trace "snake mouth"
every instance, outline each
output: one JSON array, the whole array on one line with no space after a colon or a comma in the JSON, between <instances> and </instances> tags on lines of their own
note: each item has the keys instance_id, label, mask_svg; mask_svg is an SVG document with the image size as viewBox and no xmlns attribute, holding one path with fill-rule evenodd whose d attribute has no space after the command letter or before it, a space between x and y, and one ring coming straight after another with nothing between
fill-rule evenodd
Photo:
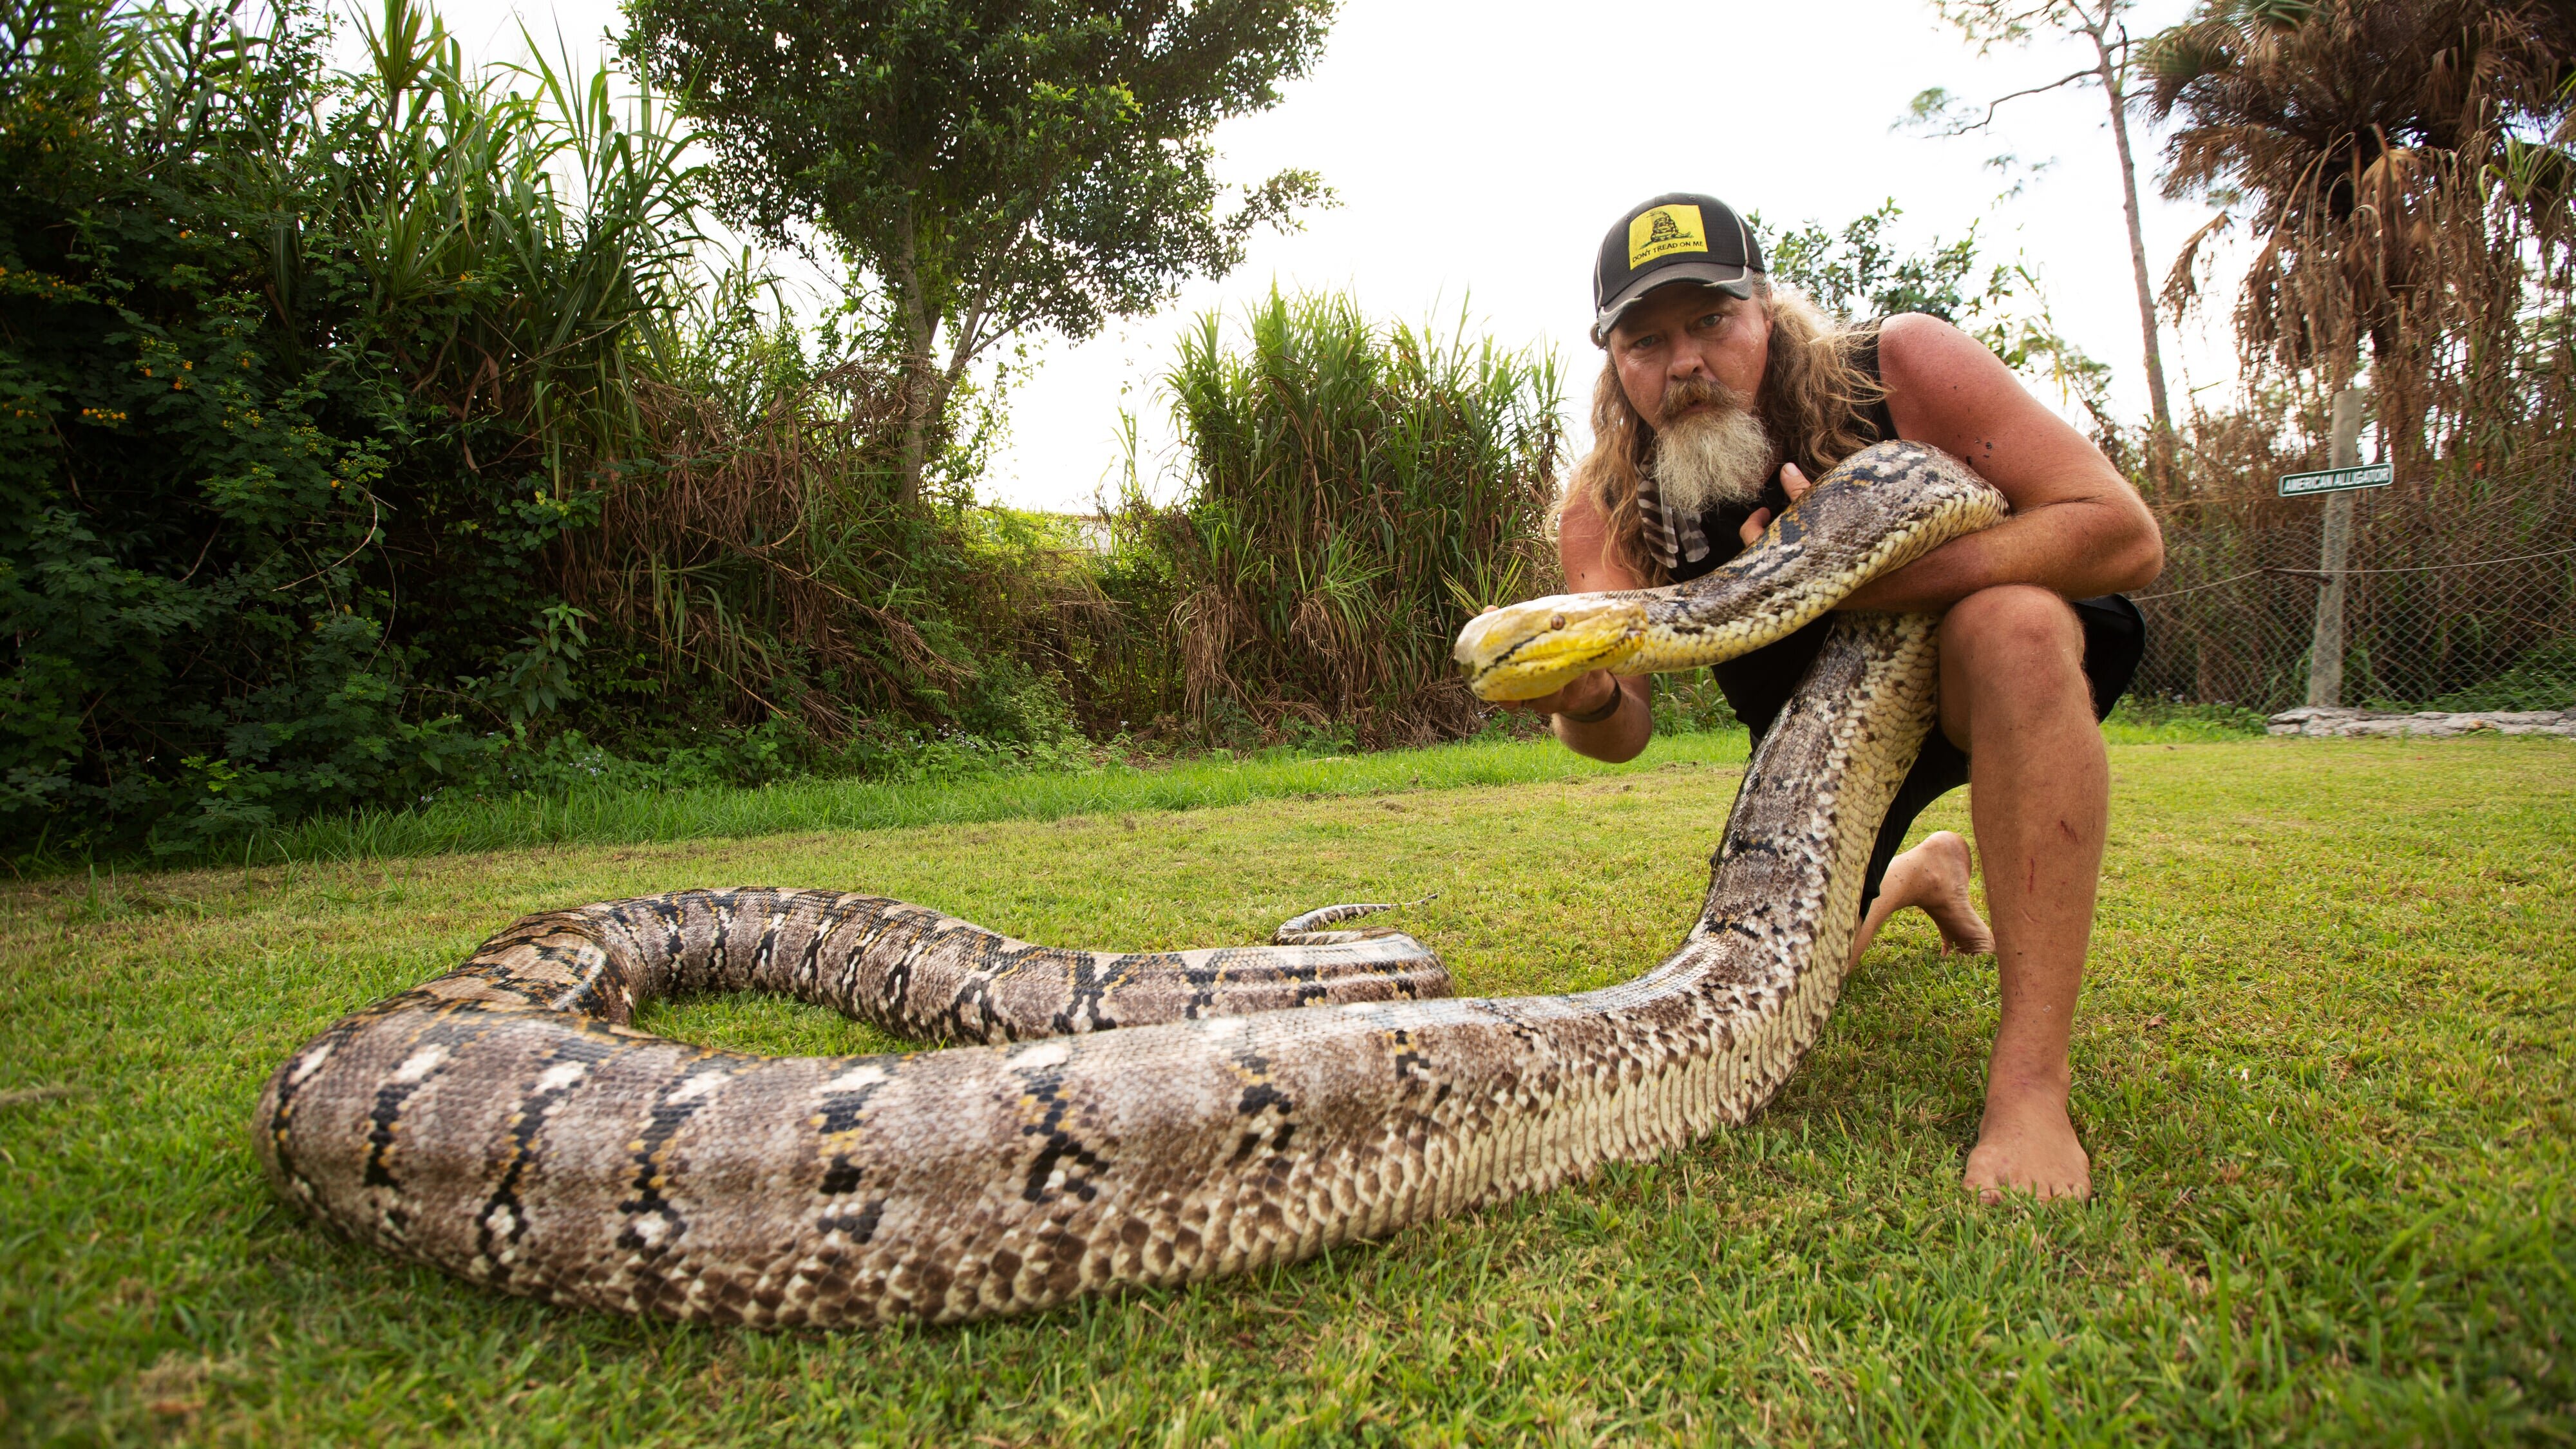
<instances>
[{"instance_id":1,"label":"snake mouth","mask_svg":"<svg viewBox=\"0 0 2576 1449\"><path fill-rule=\"evenodd\" d=\"M1648 621L1642 603L1617 596L1563 594L1508 606L1469 620L1452 651L1474 693L1487 701L1517 701L1545 696L1595 669L1618 669L1637 653Z\"/></svg>"}]
</instances>

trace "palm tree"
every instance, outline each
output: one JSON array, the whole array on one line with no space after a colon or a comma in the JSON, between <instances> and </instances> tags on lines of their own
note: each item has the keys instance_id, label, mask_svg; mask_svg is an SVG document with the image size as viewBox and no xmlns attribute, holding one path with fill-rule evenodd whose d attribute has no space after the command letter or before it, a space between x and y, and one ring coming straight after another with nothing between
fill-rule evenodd
<instances>
[{"instance_id":1,"label":"palm tree","mask_svg":"<svg viewBox=\"0 0 2576 1449\"><path fill-rule=\"evenodd\" d=\"M2308 652L2312 702L2332 702L2345 666L2357 668L2363 697L2428 699L2494 675L2507 662L2565 639L2576 609L2563 560L2576 535L2566 478L2576 454L2576 213L2569 117L2576 100L2576 4L2553 0L2210 0L2192 21L2153 38L2142 57L2152 115L2179 122L2168 140L2167 194L2206 196L2228 209L2186 247L2166 287L2170 306L2190 303L2201 243L2241 216L2255 245L2234 318L2252 408L2290 401L2308 438L2283 451L2272 418L2248 416L2263 465L2226 449L2226 428L2201 426L2187 498L2202 515L2168 557L2253 558L2263 533L2318 524L2324 569ZM2366 368L2381 448L2402 486L2333 496L2322 511L2285 509L2271 494L2274 465L2313 466L2326 397L2354 384Z\"/></svg>"},{"instance_id":2,"label":"palm tree","mask_svg":"<svg viewBox=\"0 0 2576 1449\"><path fill-rule=\"evenodd\" d=\"M2244 281L2235 320L2245 361L2328 393L2351 383L2368 358L2385 437L2411 451L2437 382L2465 385L2472 396L2509 355L2533 294L2556 272L2562 300L2569 235L2566 135L2576 54L2576 6L2463 0L2212 0L2194 20L2154 37L2143 58L2153 115L2182 122L2169 139L2166 194L2212 198L2229 209L2186 248L2167 289L2177 306L2190 295L2197 247L2242 212L2260 246Z\"/></svg>"}]
</instances>

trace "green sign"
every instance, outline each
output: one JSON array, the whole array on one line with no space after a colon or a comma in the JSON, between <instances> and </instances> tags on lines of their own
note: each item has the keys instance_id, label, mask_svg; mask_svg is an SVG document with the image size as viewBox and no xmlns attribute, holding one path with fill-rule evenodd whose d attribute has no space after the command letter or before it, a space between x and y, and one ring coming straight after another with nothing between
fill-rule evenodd
<instances>
[{"instance_id":1,"label":"green sign","mask_svg":"<svg viewBox=\"0 0 2576 1449\"><path fill-rule=\"evenodd\" d=\"M2393 485L2393 465L2384 463L2285 475L2278 479L2279 495L2283 498Z\"/></svg>"}]
</instances>

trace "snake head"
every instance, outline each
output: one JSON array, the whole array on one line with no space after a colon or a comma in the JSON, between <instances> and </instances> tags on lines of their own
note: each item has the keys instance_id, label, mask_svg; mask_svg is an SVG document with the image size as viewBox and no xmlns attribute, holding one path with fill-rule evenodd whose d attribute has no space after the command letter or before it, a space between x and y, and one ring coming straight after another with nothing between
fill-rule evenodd
<instances>
[{"instance_id":1,"label":"snake head","mask_svg":"<svg viewBox=\"0 0 2576 1449\"><path fill-rule=\"evenodd\" d=\"M1638 649L1647 624L1645 606L1636 596L1619 594L1557 595L1512 605L1477 616L1462 629L1453 651L1474 693L1491 702L1543 697L1595 669L1619 669Z\"/></svg>"}]
</instances>

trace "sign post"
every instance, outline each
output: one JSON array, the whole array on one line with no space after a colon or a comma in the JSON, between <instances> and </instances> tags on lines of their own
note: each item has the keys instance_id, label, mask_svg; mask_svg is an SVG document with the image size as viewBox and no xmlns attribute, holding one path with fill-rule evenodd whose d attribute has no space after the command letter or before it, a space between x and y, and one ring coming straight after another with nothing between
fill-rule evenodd
<instances>
[{"instance_id":1,"label":"sign post","mask_svg":"<svg viewBox=\"0 0 2576 1449\"><path fill-rule=\"evenodd\" d=\"M2355 490L2392 484L2394 471L2389 463L2364 467L2358 457L2363 393L2347 387L2336 394L2332 403L2329 470L2282 476L2279 481L2280 496L2291 497L2320 493L2327 495L2320 566L2323 578L2312 638L2307 705L2329 707L2340 706L2345 650L2344 618L2347 564L2352 536Z\"/></svg>"}]
</instances>

